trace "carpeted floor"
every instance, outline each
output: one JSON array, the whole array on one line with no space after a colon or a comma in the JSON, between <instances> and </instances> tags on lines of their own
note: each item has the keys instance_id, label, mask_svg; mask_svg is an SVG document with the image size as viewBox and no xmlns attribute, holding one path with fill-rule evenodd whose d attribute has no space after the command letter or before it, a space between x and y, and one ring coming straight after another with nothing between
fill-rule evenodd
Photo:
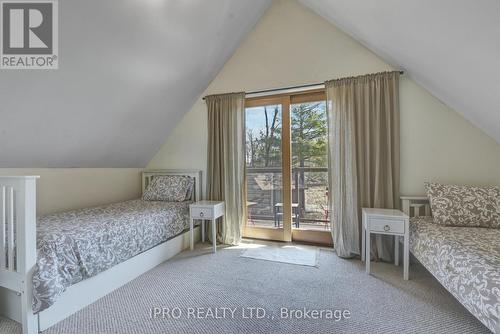
<instances>
[{"instance_id":1,"label":"carpeted floor","mask_svg":"<svg viewBox=\"0 0 500 334\"><path fill-rule=\"evenodd\" d=\"M21 334L21 328L19 324L9 319L0 316L0 333L3 334Z\"/></svg>"},{"instance_id":2,"label":"carpeted floor","mask_svg":"<svg viewBox=\"0 0 500 334\"><path fill-rule=\"evenodd\" d=\"M193 252L185 252L157 267L49 329L43 334L130 333L136 334L151 333L453 333L488 333L487 329L472 316L421 267L415 264L410 267L411 281L402 280L402 268L383 263L373 263L371 276L365 274L363 264L358 260L342 260L329 250L321 250L319 256L319 267L312 267L273 262L239 257L245 246L225 248L212 255L209 246L199 247ZM300 310L329 310L322 313L323 319L281 319L281 308ZM164 308L165 316L151 317L151 311L153 307ZM333 310L349 310L350 316L341 319ZM251 317L250 311L252 307L261 309ZM222 308L226 308L226 318L213 319L224 315ZM167 315L167 308L174 312ZM264 311L266 316L258 318ZM209 309L214 312L210 318ZM197 313L197 308L205 313Z\"/></svg>"}]
</instances>

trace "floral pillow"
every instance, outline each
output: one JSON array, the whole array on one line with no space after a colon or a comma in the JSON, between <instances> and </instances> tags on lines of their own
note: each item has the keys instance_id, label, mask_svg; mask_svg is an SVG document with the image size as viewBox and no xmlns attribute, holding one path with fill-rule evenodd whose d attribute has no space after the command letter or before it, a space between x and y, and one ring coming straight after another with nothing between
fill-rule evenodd
<instances>
[{"instance_id":1,"label":"floral pillow","mask_svg":"<svg viewBox=\"0 0 500 334\"><path fill-rule=\"evenodd\" d=\"M429 199L432 212L435 223L448 226L481 227L500 228L500 187L482 187L451 185L444 185L436 183L425 183L425 188Z\"/></svg>"},{"instance_id":2,"label":"floral pillow","mask_svg":"<svg viewBox=\"0 0 500 334\"><path fill-rule=\"evenodd\" d=\"M180 202L190 199L191 197L194 185L194 179L188 176L164 175L160 176L153 176L146 190L143 195L143 200L150 201L157 201Z\"/></svg>"}]
</instances>

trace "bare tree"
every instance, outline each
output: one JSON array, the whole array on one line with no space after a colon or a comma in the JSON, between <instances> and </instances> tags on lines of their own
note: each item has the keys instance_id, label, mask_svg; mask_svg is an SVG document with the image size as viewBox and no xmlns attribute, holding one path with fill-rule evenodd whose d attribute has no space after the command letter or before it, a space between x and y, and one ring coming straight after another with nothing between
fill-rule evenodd
<instances>
[{"instance_id":1,"label":"bare tree","mask_svg":"<svg viewBox=\"0 0 500 334\"><path fill-rule=\"evenodd\" d=\"M255 167L255 165L257 150L258 143L256 139L252 129L248 129L250 130L247 130L247 164L251 167Z\"/></svg>"},{"instance_id":2,"label":"bare tree","mask_svg":"<svg viewBox=\"0 0 500 334\"><path fill-rule=\"evenodd\" d=\"M270 150L273 145L279 113L278 107L276 106L273 111L273 115L271 124L269 124L269 117L267 107L264 107L266 129L265 130L265 153L264 157L265 157L264 163L265 167L269 167L270 157Z\"/></svg>"}]
</instances>

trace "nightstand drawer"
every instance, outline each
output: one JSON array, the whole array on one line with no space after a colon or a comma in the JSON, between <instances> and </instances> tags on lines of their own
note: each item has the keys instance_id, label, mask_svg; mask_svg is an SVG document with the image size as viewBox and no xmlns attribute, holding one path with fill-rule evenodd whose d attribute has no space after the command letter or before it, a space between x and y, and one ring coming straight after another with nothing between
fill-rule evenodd
<instances>
[{"instance_id":1,"label":"nightstand drawer","mask_svg":"<svg viewBox=\"0 0 500 334\"><path fill-rule=\"evenodd\" d=\"M213 215L213 212L211 208L205 208L193 207L191 210L191 217L194 219L212 219Z\"/></svg>"},{"instance_id":2,"label":"nightstand drawer","mask_svg":"<svg viewBox=\"0 0 500 334\"><path fill-rule=\"evenodd\" d=\"M404 220L393 220L373 218L370 218L369 221L370 227L370 231L376 232L389 233L401 233L401 234L405 232L405 225Z\"/></svg>"}]
</instances>

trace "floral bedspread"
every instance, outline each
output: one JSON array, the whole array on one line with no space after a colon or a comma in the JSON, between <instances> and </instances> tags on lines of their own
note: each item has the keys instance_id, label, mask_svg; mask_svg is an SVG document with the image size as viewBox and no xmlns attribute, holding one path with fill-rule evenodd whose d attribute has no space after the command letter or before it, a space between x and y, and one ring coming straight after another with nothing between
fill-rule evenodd
<instances>
[{"instance_id":1,"label":"floral bedspread","mask_svg":"<svg viewBox=\"0 0 500 334\"><path fill-rule=\"evenodd\" d=\"M37 222L37 264L33 278L33 311L36 313L50 307L68 287L83 280L98 274L151 248L181 233L189 227L189 202L173 202L145 201L138 199L102 206L71 211L40 217Z\"/></svg>"},{"instance_id":2,"label":"floral bedspread","mask_svg":"<svg viewBox=\"0 0 500 334\"><path fill-rule=\"evenodd\" d=\"M435 276L437 280L465 306L475 316L494 333L500 333L500 229L473 227L453 227L434 224L431 217L418 217L410 219L410 248L413 255Z\"/></svg>"}]
</instances>

